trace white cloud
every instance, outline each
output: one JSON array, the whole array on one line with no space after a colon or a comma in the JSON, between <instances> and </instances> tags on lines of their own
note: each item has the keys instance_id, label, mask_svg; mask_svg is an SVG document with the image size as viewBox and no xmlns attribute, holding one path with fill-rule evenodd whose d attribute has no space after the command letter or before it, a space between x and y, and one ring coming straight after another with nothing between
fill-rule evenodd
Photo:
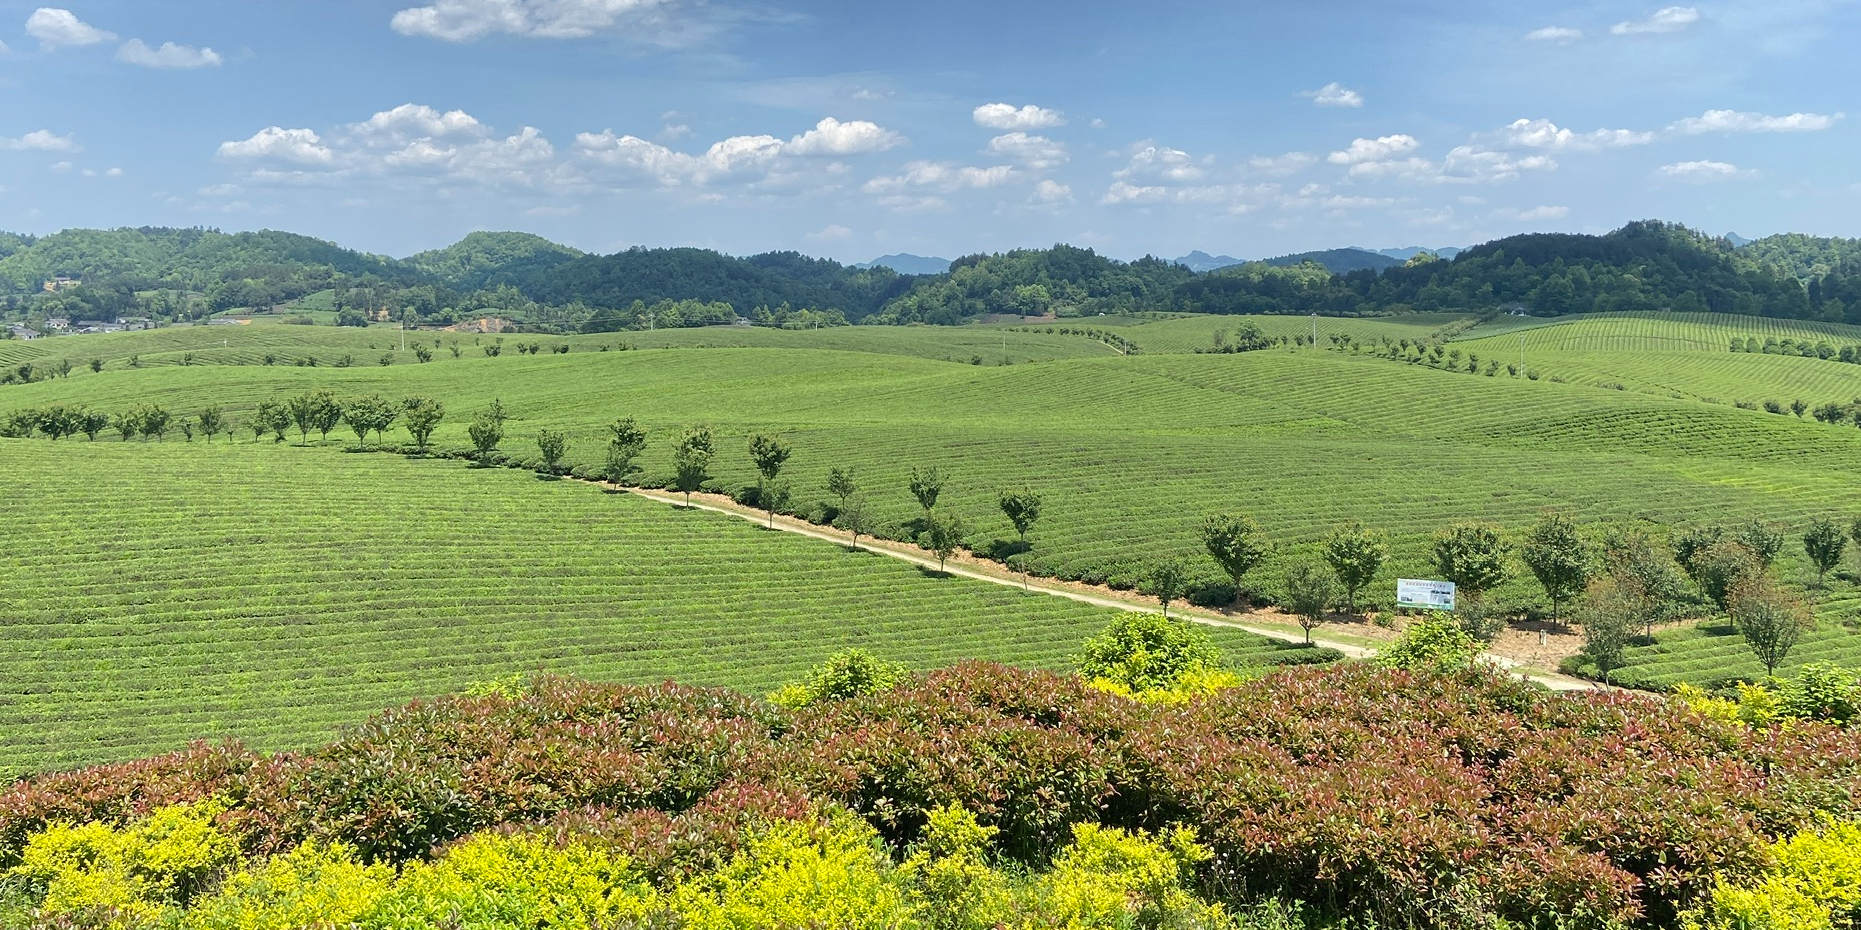
<instances>
[{"instance_id":1,"label":"white cloud","mask_svg":"<svg viewBox=\"0 0 1861 930\"><path fill-rule=\"evenodd\" d=\"M1327 159L1331 164L1348 165L1382 162L1413 151L1419 147L1419 141L1413 137L1405 134L1396 134L1373 139L1361 138L1354 140L1348 149L1331 153Z\"/></svg>"},{"instance_id":2,"label":"white cloud","mask_svg":"<svg viewBox=\"0 0 1861 930\"><path fill-rule=\"evenodd\" d=\"M1722 109L1706 111L1701 117L1686 118L1675 123L1669 129L1686 134L1700 134L1714 132L1794 132L1827 130L1842 118L1843 114L1826 115L1800 112L1784 116L1772 116L1759 113Z\"/></svg>"},{"instance_id":3,"label":"white cloud","mask_svg":"<svg viewBox=\"0 0 1861 930\"><path fill-rule=\"evenodd\" d=\"M1499 131L1498 137L1502 144L1512 147L1544 149L1559 151L1586 151L1643 145L1653 141L1654 133L1619 129L1600 129L1580 134L1564 128L1544 119L1519 119Z\"/></svg>"},{"instance_id":4,"label":"white cloud","mask_svg":"<svg viewBox=\"0 0 1861 930\"><path fill-rule=\"evenodd\" d=\"M1644 20L1619 22L1610 28L1614 35L1663 34L1681 31L1699 23L1702 18L1698 9L1693 7L1671 6L1660 9Z\"/></svg>"},{"instance_id":5,"label":"white cloud","mask_svg":"<svg viewBox=\"0 0 1861 930\"><path fill-rule=\"evenodd\" d=\"M117 38L116 34L95 27L83 22L69 10L56 8L38 8L28 19L25 26L27 34L40 42L42 48L48 50L65 47L81 47L113 41Z\"/></svg>"},{"instance_id":6,"label":"white cloud","mask_svg":"<svg viewBox=\"0 0 1861 930\"><path fill-rule=\"evenodd\" d=\"M1428 184L1472 184L1499 183L1515 179L1525 172L1555 170L1558 166L1556 161L1546 155L1517 156L1504 152L1464 145L1452 149L1440 163L1419 157L1359 161L1351 164L1347 176L1354 180L1392 180ZM1333 162L1342 164L1334 153Z\"/></svg>"},{"instance_id":7,"label":"white cloud","mask_svg":"<svg viewBox=\"0 0 1861 930\"><path fill-rule=\"evenodd\" d=\"M368 120L354 126L353 130L362 137L385 144L404 145L416 139L464 136L482 136L487 130L477 119L460 110L441 112L425 105L403 104L392 109L376 113Z\"/></svg>"},{"instance_id":8,"label":"white cloud","mask_svg":"<svg viewBox=\"0 0 1861 930\"><path fill-rule=\"evenodd\" d=\"M1679 180L1698 181L1712 181L1727 180L1755 175L1755 171L1740 168L1730 163L1708 160L1697 160L1662 166L1658 171L1665 176Z\"/></svg>"},{"instance_id":9,"label":"white cloud","mask_svg":"<svg viewBox=\"0 0 1861 930\"><path fill-rule=\"evenodd\" d=\"M0 41L0 55L5 55L10 53L11 49L4 41Z\"/></svg>"},{"instance_id":10,"label":"white cloud","mask_svg":"<svg viewBox=\"0 0 1861 930\"><path fill-rule=\"evenodd\" d=\"M1550 42L1561 44L1567 44L1581 40L1586 37L1582 30L1570 27L1556 26L1547 26L1532 31L1524 36L1527 41Z\"/></svg>"},{"instance_id":11,"label":"white cloud","mask_svg":"<svg viewBox=\"0 0 1861 930\"><path fill-rule=\"evenodd\" d=\"M807 234L806 238L816 241L829 241L849 238L853 235L852 230L844 225L831 224L821 229Z\"/></svg>"},{"instance_id":12,"label":"white cloud","mask_svg":"<svg viewBox=\"0 0 1861 930\"><path fill-rule=\"evenodd\" d=\"M48 130L37 130L16 138L0 137L0 150L19 151L67 152L79 151L78 147L73 136L59 136Z\"/></svg>"},{"instance_id":13,"label":"white cloud","mask_svg":"<svg viewBox=\"0 0 1861 930\"><path fill-rule=\"evenodd\" d=\"M987 148L987 153L996 157L1009 159L1037 170L1049 169L1065 163L1070 159L1065 145L1045 137L1017 131L997 136L992 139Z\"/></svg>"},{"instance_id":14,"label":"white cloud","mask_svg":"<svg viewBox=\"0 0 1861 930\"><path fill-rule=\"evenodd\" d=\"M119 49L116 59L125 63L154 68L191 69L206 67L216 67L222 64L223 58L212 49L206 47L196 48L165 41L159 48L151 48L140 39L131 39Z\"/></svg>"},{"instance_id":15,"label":"white cloud","mask_svg":"<svg viewBox=\"0 0 1861 930\"><path fill-rule=\"evenodd\" d=\"M948 193L968 189L986 189L1006 184L1017 176L1016 170L1009 165L986 167L963 166L948 162L933 162L920 160L907 163L899 175L876 177L862 185L862 191L874 194L894 194L915 188L926 188Z\"/></svg>"},{"instance_id":16,"label":"white cloud","mask_svg":"<svg viewBox=\"0 0 1861 930\"><path fill-rule=\"evenodd\" d=\"M1070 186L1048 179L1038 183L1030 196L1030 201L1037 204L1052 205L1072 202L1074 198L1073 191Z\"/></svg>"},{"instance_id":17,"label":"white cloud","mask_svg":"<svg viewBox=\"0 0 1861 930\"><path fill-rule=\"evenodd\" d=\"M994 130L1022 130L1052 128L1065 125L1066 121L1062 113L1030 104L1018 108L1006 103L992 103L977 107L972 114L977 125Z\"/></svg>"},{"instance_id":18,"label":"white cloud","mask_svg":"<svg viewBox=\"0 0 1861 930\"><path fill-rule=\"evenodd\" d=\"M246 140L223 142L218 150L219 157L237 160L259 160L278 161L306 165L328 165L334 161L334 151L324 144L320 136L311 129L286 129L276 125L262 130Z\"/></svg>"},{"instance_id":19,"label":"white cloud","mask_svg":"<svg viewBox=\"0 0 1861 930\"><path fill-rule=\"evenodd\" d=\"M1540 206L1535 208L1525 209L1505 210L1499 211L1500 216L1522 222L1532 222L1563 219L1568 217L1570 210L1567 206Z\"/></svg>"},{"instance_id":20,"label":"white cloud","mask_svg":"<svg viewBox=\"0 0 1861 930\"><path fill-rule=\"evenodd\" d=\"M1114 178L1123 181L1147 179L1177 184L1197 182L1207 174L1187 152L1167 147L1150 139L1132 145L1130 159L1126 167L1114 173Z\"/></svg>"},{"instance_id":21,"label":"white cloud","mask_svg":"<svg viewBox=\"0 0 1861 930\"><path fill-rule=\"evenodd\" d=\"M1658 170L1659 174L1672 180L1700 183L1707 183L1731 180L1754 175L1754 171L1740 169L1731 163L1707 160L1696 160L1661 166Z\"/></svg>"},{"instance_id":22,"label":"white cloud","mask_svg":"<svg viewBox=\"0 0 1861 930\"><path fill-rule=\"evenodd\" d=\"M1336 107L1361 108L1364 104L1364 99L1359 92L1346 88L1339 83L1333 82L1317 90L1305 92L1300 95L1311 98L1318 107Z\"/></svg>"},{"instance_id":23,"label":"white cloud","mask_svg":"<svg viewBox=\"0 0 1861 930\"><path fill-rule=\"evenodd\" d=\"M1316 156L1303 152L1291 152L1278 156L1263 156L1252 158L1248 163L1249 168L1262 174L1271 175L1289 175L1309 167L1317 162Z\"/></svg>"},{"instance_id":24,"label":"white cloud","mask_svg":"<svg viewBox=\"0 0 1861 930\"><path fill-rule=\"evenodd\" d=\"M1089 124L1089 128L1097 130L1101 130L1109 128L1109 124L1102 118L1093 118Z\"/></svg>"},{"instance_id":25,"label":"white cloud","mask_svg":"<svg viewBox=\"0 0 1861 930\"><path fill-rule=\"evenodd\" d=\"M669 4L672 0L438 0L430 5L403 9L392 16L390 27L400 34L458 42L473 41L495 33L536 38L583 38L614 28L623 18Z\"/></svg>"},{"instance_id":26,"label":"white cloud","mask_svg":"<svg viewBox=\"0 0 1861 930\"><path fill-rule=\"evenodd\" d=\"M904 136L867 121L842 122L832 117L821 119L814 129L793 138L784 149L786 153L798 155L845 155L871 153L890 149L906 142Z\"/></svg>"},{"instance_id":27,"label":"white cloud","mask_svg":"<svg viewBox=\"0 0 1861 930\"><path fill-rule=\"evenodd\" d=\"M664 186L702 186L718 180L741 176L750 171L769 167L781 153L784 142L773 136L765 135L729 137L714 144L701 154L688 154L630 135L617 136L610 130L598 134L584 133L577 135L576 150L583 156L599 164L649 178Z\"/></svg>"}]
</instances>

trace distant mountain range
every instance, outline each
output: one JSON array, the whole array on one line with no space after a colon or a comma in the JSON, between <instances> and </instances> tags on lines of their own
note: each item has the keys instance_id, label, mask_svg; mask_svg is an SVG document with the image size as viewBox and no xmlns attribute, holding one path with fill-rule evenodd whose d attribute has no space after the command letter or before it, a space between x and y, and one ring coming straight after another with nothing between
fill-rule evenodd
<instances>
[{"instance_id":1,"label":"distant mountain range","mask_svg":"<svg viewBox=\"0 0 1861 930\"><path fill-rule=\"evenodd\" d=\"M869 269L877 267L889 268L901 274L914 275L934 275L947 273L952 263L949 259L919 256L907 253L900 253L880 257L869 262L853 265L858 269Z\"/></svg>"},{"instance_id":2,"label":"distant mountain range","mask_svg":"<svg viewBox=\"0 0 1861 930\"><path fill-rule=\"evenodd\" d=\"M1243 264L1245 260L1231 257L1226 255L1212 256L1205 252L1197 250L1174 260L1176 264L1182 265L1197 273L1203 273L1234 265Z\"/></svg>"}]
</instances>

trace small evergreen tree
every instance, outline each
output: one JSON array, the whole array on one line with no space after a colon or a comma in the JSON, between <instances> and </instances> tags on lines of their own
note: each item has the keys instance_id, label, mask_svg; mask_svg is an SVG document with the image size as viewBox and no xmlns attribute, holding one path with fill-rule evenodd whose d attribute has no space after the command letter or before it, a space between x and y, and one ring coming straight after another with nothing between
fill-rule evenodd
<instances>
[{"instance_id":1,"label":"small evergreen tree","mask_svg":"<svg viewBox=\"0 0 1861 930\"><path fill-rule=\"evenodd\" d=\"M536 441L544 467L543 471L547 474L553 475L557 473L557 468L569 448L569 440L565 432L544 429L539 431Z\"/></svg>"},{"instance_id":2,"label":"small evergreen tree","mask_svg":"<svg viewBox=\"0 0 1861 930\"><path fill-rule=\"evenodd\" d=\"M708 469L715 452L713 436L707 427L695 427L687 430L680 440L674 451L675 488L685 494L685 504L688 509L691 505L691 494L701 489L709 477Z\"/></svg>"},{"instance_id":3,"label":"small evergreen tree","mask_svg":"<svg viewBox=\"0 0 1861 930\"><path fill-rule=\"evenodd\" d=\"M1258 524L1248 516L1236 514L1216 514L1206 517L1201 529L1201 537L1208 554L1233 582L1237 603L1243 595L1243 584L1246 574L1263 562L1270 552L1270 548Z\"/></svg>"},{"instance_id":4,"label":"small evergreen tree","mask_svg":"<svg viewBox=\"0 0 1861 930\"><path fill-rule=\"evenodd\" d=\"M1187 564L1180 558L1171 557L1163 560L1154 567L1149 578L1151 591L1160 601L1163 615L1167 619L1170 604L1181 597L1189 577Z\"/></svg>"},{"instance_id":5,"label":"small evergreen tree","mask_svg":"<svg viewBox=\"0 0 1861 930\"><path fill-rule=\"evenodd\" d=\"M1839 565L1844 552L1847 540L1840 528L1830 520L1817 518L1802 538L1805 552L1818 572L1817 585L1822 587L1827 573Z\"/></svg>"},{"instance_id":6,"label":"small evergreen tree","mask_svg":"<svg viewBox=\"0 0 1861 930\"><path fill-rule=\"evenodd\" d=\"M1023 489L1018 491L1004 492L999 496L999 505L1004 514L1014 526L1021 541L1025 543L1027 534L1040 517L1042 502L1040 495L1032 490Z\"/></svg>"},{"instance_id":7,"label":"small evergreen tree","mask_svg":"<svg viewBox=\"0 0 1861 930\"><path fill-rule=\"evenodd\" d=\"M634 468L633 462L645 449L646 435L633 418L629 417L617 421L609 426L611 435L606 452L605 472L607 480L616 484L623 484Z\"/></svg>"},{"instance_id":8,"label":"small evergreen tree","mask_svg":"<svg viewBox=\"0 0 1861 930\"><path fill-rule=\"evenodd\" d=\"M1521 549L1521 558L1537 579L1553 603L1553 622L1561 623L1561 607L1564 602L1582 593L1589 584L1591 573L1591 557L1579 534L1576 524L1559 513L1546 512L1528 534Z\"/></svg>"},{"instance_id":9,"label":"small evergreen tree","mask_svg":"<svg viewBox=\"0 0 1861 930\"><path fill-rule=\"evenodd\" d=\"M1388 555L1387 546L1381 536L1356 524L1335 529L1324 545L1323 556L1345 591L1347 613L1356 614L1356 594L1372 583Z\"/></svg>"},{"instance_id":10,"label":"small evergreen tree","mask_svg":"<svg viewBox=\"0 0 1861 930\"><path fill-rule=\"evenodd\" d=\"M1285 580L1286 600L1284 605L1297 619L1306 636L1306 644L1312 644L1312 631L1325 621L1336 598L1338 585L1335 577L1329 568L1311 560L1301 559L1287 566Z\"/></svg>"}]
</instances>

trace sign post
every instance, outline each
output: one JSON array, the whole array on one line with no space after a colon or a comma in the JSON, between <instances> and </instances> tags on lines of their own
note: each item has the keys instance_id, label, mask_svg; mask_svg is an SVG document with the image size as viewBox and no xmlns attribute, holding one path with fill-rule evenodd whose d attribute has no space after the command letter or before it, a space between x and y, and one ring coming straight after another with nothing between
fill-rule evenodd
<instances>
[{"instance_id":1,"label":"sign post","mask_svg":"<svg viewBox=\"0 0 1861 930\"><path fill-rule=\"evenodd\" d=\"M1456 606L1456 587L1452 582L1425 580L1398 579L1397 606L1401 608L1428 610L1453 611Z\"/></svg>"}]
</instances>

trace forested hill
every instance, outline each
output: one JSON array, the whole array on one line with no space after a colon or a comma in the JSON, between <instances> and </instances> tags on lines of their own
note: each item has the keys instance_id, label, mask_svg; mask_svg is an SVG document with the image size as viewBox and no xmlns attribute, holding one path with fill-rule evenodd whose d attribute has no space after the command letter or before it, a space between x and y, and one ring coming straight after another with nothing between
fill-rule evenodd
<instances>
[{"instance_id":1,"label":"forested hill","mask_svg":"<svg viewBox=\"0 0 1861 930\"><path fill-rule=\"evenodd\" d=\"M164 287L204 290L215 283L247 277L328 277L334 274L404 278L412 272L395 259L348 250L333 243L287 232L265 231L228 234L208 229L141 228L108 230L69 230L41 238L0 235L0 292L33 292L53 276L127 282L141 289Z\"/></svg>"},{"instance_id":2,"label":"forested hill","mask_svg":"<svg viewBox=\"0 0 1861 930\"><path fill-rule=\"evenodd\" d=\"M857 268L785 251L738 258L695 248L636 249L594 256L526 233L474 233L454 245L400 260L348 250L330 242L276 231L228 234L206 229L73 230L42 238L0 234L0 303L16 318L146 314L186 318L237 308L274 308L325 290L320 304L364 321L362 309L417 323L444 323L483 313L501 313L545 327L579 327L604 310L598 326L617 329L667 319L694 325L743 316L775 326L846 322L955 324L990 314L1085 315L1151 310L1216 313L1351 314L1436 310L1508 310L1543 315L1615 310L1693 310L1861 322L1861 241L1777 235L1741 247L1676 225L1645 220L1605 235L1529 234L1488 242L1446 260L1424 253L1389 268L1372 253L1341 249L1229 266L1199 274L1180 263L1149 257L1125 263L1070 245L964 256L946 274L909 276L884 267ZM83 287L53 295L40 290L57 275L83 279Z\"/></svg>"}]
</instances>

